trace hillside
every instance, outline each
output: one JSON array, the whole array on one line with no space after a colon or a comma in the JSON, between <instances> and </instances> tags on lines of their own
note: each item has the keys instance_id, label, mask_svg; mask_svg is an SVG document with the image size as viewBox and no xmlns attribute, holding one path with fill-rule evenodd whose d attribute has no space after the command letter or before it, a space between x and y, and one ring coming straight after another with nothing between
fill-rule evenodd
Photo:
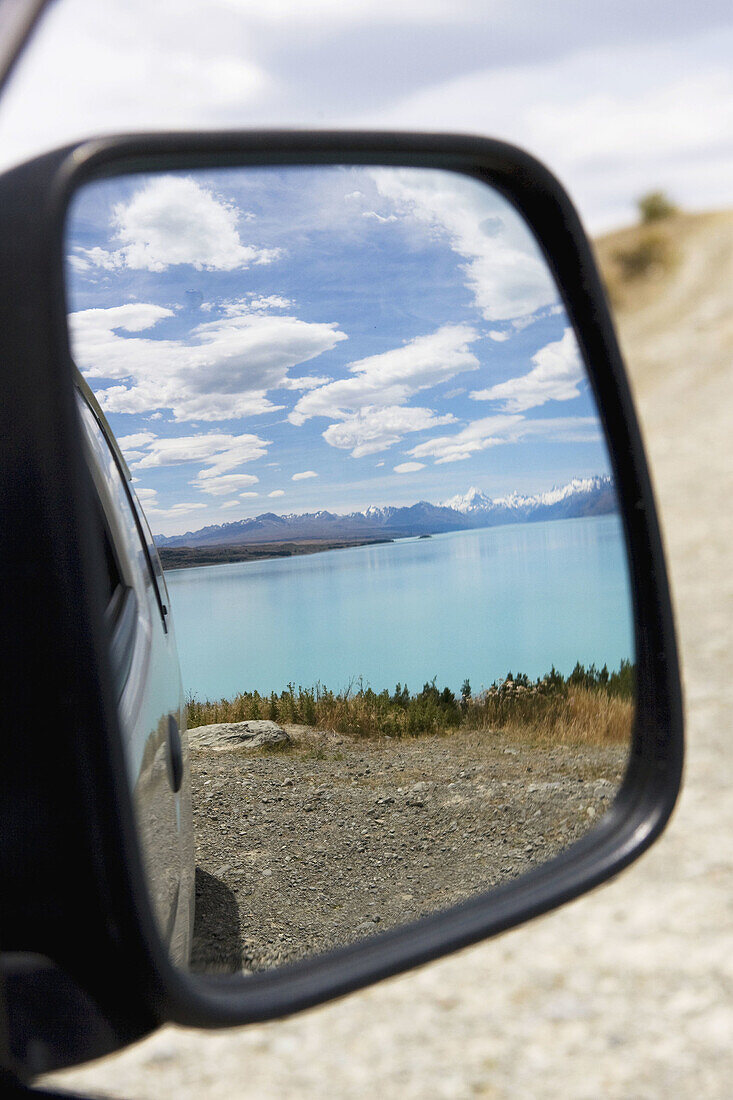
<instances>
[{"instance_id":1,"label":"hillside","mask_svg":"<svg viewBox=\"0 0 733 1100\"><path fill-rule=\"evenodd\" d=\"M632 368L632 385L641 399L661 386L674 391L681 401L690 401L690 373L704 371L708 381L717 376L722 383L733 359L733 311L730 306L733 283L733 210L680 214L648 227L634 226L602 236L595 243L595 250L612 301L622 348ZM642 253L650 231L667 243L662 248L663 262L653 262L639 275L625 274L619 256Z\"/></svg>"}]
</instances>

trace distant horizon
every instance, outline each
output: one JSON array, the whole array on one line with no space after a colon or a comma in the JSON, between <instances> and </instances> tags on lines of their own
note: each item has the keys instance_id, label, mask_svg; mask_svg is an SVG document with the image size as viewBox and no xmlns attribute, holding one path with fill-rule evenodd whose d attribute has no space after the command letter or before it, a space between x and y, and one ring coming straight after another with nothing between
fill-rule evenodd
<instances>
[{"instance_id":1,"label":"distant horizon","mask_svg":"<svg viewBox=\"0 0 733 1100\"><path fill-rule=\"evenodd\" d=\"M350 516L367 515L370 510L383 511L394 509L408 509L423 504L439 508L455 508L453 502L459 499L464 500L475 492L495 504L514 498L524 502L535 501L540 502L551 493L568 489L576 483L591 482L608 482L612 487L614 478L607 474L596 474L573 478L568 481L534 493L510 491L496 496L491 496L475 485L471 485L462 493L455 494L446 500L429 500L425 498L415 499L407 503L389 503L379 504L373 503L363 508L347 508L342 510L329 508L307 508L301 511L279 511L272 507L218 523L207 523L195 528L190 527L165 534L155 531L153 536L157 539L161 537L166 539L183 537L188 534L195 535L211 528L219 528L224 529L272 515L278 519L298 518L323 514L346 518Z\"/></svg>"}]
</instances>

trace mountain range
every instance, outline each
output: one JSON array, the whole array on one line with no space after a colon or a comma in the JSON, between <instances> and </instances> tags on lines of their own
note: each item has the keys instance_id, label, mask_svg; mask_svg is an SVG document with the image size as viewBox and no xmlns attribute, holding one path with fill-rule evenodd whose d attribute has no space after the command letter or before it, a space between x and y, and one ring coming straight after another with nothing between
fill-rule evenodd
<instances>
[{"instance_id":1,"label":"mountain range","mask_svg":"<svg viewBox=\"0 0 733 1100\"><path fill-rule=\"evenodd\" d=\"M536 495L525 496L516 492L504 497L492 498L473 486L467 493L436 504L422 500L410 506L369 507L365 511L340 514L322 510L312 513L279 515L269 512L248 519L213 525L174 536L155 535L158 546L219 546L299 540L395 538L409 537L521 522L530 522L608 514L617 510L617 499L612 479L606 475L587 478L577 478L564 485Z\"/></svg>"}]
</instances>

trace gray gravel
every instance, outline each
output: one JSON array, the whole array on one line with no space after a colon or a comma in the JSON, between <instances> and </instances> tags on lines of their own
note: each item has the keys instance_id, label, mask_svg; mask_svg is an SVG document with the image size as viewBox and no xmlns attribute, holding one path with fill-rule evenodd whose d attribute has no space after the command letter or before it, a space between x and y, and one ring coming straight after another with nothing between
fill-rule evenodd
<instances>
[{"instance_id":1,"label":"gray gravel","mask_svg":"<svg viewBox=\"0 0 733 1100\"><path fill-rule=\"evenodd\" d=\"M681 293L673 286L661 317L624 319L622 331L654 472L671 569L685 678L688 751L684 792L670 827L650 853L611 884L538 921L448 959L288 1021L213 1034L169 1027L133 1048L93 1066L46 1079L111 1097L188 1100L365 1098L376 1094L383 1100L436 1100L475 1097L509 1100L658 1100L669 1097L728 1100L733 1077L733 774L731 741L733 624L733 467L731 445L733 391L733 216L697 244L680 271Z\"/></svg>"},{"instance_id":2,"label":"gray gravel","mask_svg":"<svg viewBox=\"0 0 733 1100\"><path fill-rule=\"evenodd\" d=\"M574 747L533 745L489 731L462 731L442 736L366 741L290 725L277 751L230 747L237 736L252 737L247 723L201 727L193 731L191 761L197 881L193 968L199 971L259 971L346 944L460 902L548 860L587 831L611 805L626 762L627 746ZM274 723L258 723L272 728L254 734L276 738Z\"/></svg>"}]
</instances>

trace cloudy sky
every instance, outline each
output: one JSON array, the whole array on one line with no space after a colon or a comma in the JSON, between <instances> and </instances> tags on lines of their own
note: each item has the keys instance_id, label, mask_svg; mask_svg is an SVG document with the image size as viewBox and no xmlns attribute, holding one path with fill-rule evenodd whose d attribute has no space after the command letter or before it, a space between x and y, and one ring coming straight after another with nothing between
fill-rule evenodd
<instances>
[{"instance_id":1,"label":"cloudy sky","mask_svg":"<svg viewBox=\"0 0 733 1100\"><path fill-rule=\"evenodd\" d=\"M439 501L476 485L493 496L542 490L576 477L608 473L607 456L578 348L548 270L523 222L500 196L472 179L446 172L338 167L321 169L226 170L127 177L90 184L76 196L66 233L70 323L74 356L92 385L128 458L142 500L156 530L168 533L271 511L346 510L425 499Z\"/></svg>"},{"instance_id":2,"label":"cloudy sky","mask_svg":"<svg viewBox=\"0 0 733 1100\"><path fill-rule=\"evenodd\" d=\"M733 202L733 10L729 0L553 0L229 0L56 0L0 106L0 163L8 164L66 140L104 131L169 127L340 126L461 130L502 137L524 146L547 161L568 187L592 232L632 218L635 198L645 190L661 186L690 209Z\"/></svg>"}]
</instances>

